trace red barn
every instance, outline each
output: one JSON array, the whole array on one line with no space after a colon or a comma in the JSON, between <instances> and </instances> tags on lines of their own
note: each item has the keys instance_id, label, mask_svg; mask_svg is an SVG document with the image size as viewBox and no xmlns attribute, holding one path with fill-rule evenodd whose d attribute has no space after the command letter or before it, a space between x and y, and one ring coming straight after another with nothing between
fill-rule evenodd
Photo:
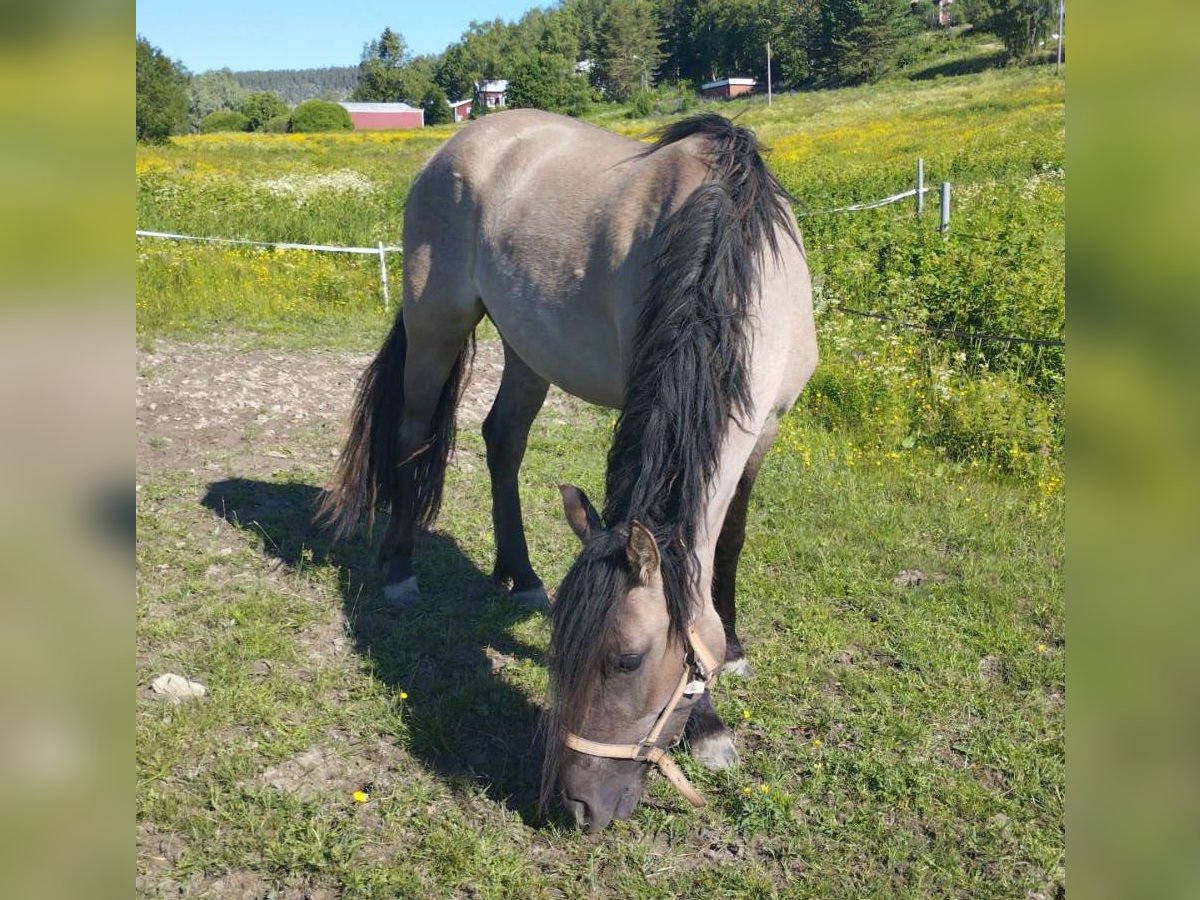
<instances>
[{"instance_id":1,"label":"red barn","mask_svg":"<svg viewBox=\"0 0 1200 900\"><path fill-rule=\"evenodd\" d=\"M457 123L465 121L469 118L474 103L473 99L468 99L470 98L457 101L447 101L451 108L453 117L453 122Z\"/></svg>"},{"instance_id":2,"label":"red barn","mask_svg":"<svg viewBox=\"0 0 1200 900\"><path fill-rule=\"evenodd\" d=\"M752 78L732 77L706 83L701 85L701 95L707 98L722 99L728 99L741 95L751 93L757 82Z\"/></svg>"},{"instance_id":3,"label":"red barn","mask_svg":"<svg viewBox=\"0 0 1200 900\"><path fill-rule=\"evenodd\" d=\"M420 128L424 126L424 111L402 102L390 103L358 102L343 102L339 104L348 111L355 131L371 130Z\"/></svg>"}]
</instances>

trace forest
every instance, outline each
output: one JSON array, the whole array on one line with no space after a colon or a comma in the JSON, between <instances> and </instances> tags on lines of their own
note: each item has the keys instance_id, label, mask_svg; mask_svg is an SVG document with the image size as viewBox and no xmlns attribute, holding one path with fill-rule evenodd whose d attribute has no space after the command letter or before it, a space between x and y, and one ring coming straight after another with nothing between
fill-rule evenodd
<instances>
[{"instance_id":1,"label":"forest","mask_svg":"<svg viewBox=\"0 0 1200 900\"><path fill-rule=\"evenodd\" d=\"M472 21L460 37L439 54L413 54L403 35L402 23L366 40L358 64L326 68L241 72L223 69L191 75L184 65L139 37L138 138L160 139L168 135L209 130L270 130L243 107L249 98L269 92L289 108L307 100L403 101L426 109L426 125L449 121L447 101L471 98L476 81L505 78L509 83L508 106L557 110L580 116L595 104L632 102L641 114L648 112L655 96L667 92L686 95L704 82L728 76L753 77L764 87L769 78L776 90L811 90L875 82L913 61L929 46L928 33L990 32L1003 44L1002 63L1015 64L1038 60L1057 21L1051 0L836 0L563 0L554 7L532 8L517 20ZM278 112L274 128L289 130Z\"/></svg>"}]
</instances>

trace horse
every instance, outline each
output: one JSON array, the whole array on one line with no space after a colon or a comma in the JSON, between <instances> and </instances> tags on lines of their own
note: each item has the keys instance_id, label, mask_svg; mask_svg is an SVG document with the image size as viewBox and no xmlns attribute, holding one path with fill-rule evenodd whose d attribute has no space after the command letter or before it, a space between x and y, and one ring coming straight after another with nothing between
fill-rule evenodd
<instances>
[{"instance_id":1,"label":"horse","mask_svg":"<svg viewBox=\"0 0 1200 900\"><path fill-rule=\"evenodd\" d=\"M602 511L576 486L561 485L564 514L583 546L550 605L550 704L545 714L540 809L555 806L571 824L596 832L631 814L640 802L648 771L656 765L697 805L704 802L666 752L685 736L698 762L715 770L739 763L731 734L713 707L708 689L716 673L751 674L736 628L736 578L751 490L784 413L792 406L818 363L810 281L803 241L786 191L766 167L752 131L717 115L700 115L668 125L650 145L569 118L531 109L486 116L459 131L433 155L412 185L405 211L403 305L381 349L359 380L349 434L320 513L343 534L380 508L391 513L380 550L386 600L402 611L421 596L413 562L414 532L436 518L455 434L455 411L472 360L474 329L486 314L501 336L505 363L496 399L482 426L490 477L496 555L493 576L518 604L547 607L546 589L530 563L517 483L528 434L552 383L589 403L620 410L608 458Z\"/></svg>"}]
</instances>

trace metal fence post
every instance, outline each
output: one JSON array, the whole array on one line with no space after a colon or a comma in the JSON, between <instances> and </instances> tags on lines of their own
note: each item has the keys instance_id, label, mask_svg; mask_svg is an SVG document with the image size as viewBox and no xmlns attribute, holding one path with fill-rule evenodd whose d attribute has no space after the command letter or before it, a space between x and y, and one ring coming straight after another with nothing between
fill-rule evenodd
<instances>
[{"instance_id":1,"label":"metal fence post","mask_svg":"<svg viewBox=\"0 0 1200 900\"><path fill-rule=\"evenodd\" d=\"M917 163L916 186L916 215L921 216L924 210L924 162L923 158L918 158Z\"/></svg>"},{"instance_id":2,"label":"metal fence post","mask_svg":"<svg viewBox=\"0 0 1200 900\"><path fill-rule=\"evenodd\" d=\"M385 311L390 311L390 304L386 255L384 244L381 240L378 244L378 248L381 271L381 279L382 293Z\"/></svg>"},{"instance_id":3,"label":"metal fence post","mask_svg":"<svg viewBox=\"0 0 1200 900\"><path fill-rule=\"evenodd\" d=\"M939 231L943 234L944 238L948 233L950 220L951 202L951 186L949 182L943 182L941 186L941 194Z\"/></svg>"}]
</instances>

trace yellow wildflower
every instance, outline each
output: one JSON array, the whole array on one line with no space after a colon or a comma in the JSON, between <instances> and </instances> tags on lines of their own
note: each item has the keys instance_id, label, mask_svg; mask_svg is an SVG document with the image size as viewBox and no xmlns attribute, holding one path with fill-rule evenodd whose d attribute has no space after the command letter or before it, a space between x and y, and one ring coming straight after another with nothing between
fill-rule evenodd
<instances>
[{"instance_id":1,"label":"yellow wildflower","mask_svg":"<svg viewBox=\"0 0 1200 900\"><path fill-rule=\"evenodd\" d=\"M767 784L761 784L760 789L761 793L765 794L769 793L770 789Z\"/></svg>"},{"instance_id":2,"label":"yellow wildflower","mask_svg":"<svg viewBox=\"0 0 1200 900\"><path fill-rule=\"evenodd\" d=\"M742 716L743 720L750 720L751 715L749 710L744 709L742 712Z\"/></svg>"},{"instance_id":3,"label":"yellow wildflower","mask_svg":"<svg viewBox=\"0 0 1200 900\"><path fill-rule=\"evenodd\" d=\"M369 795L364 791L360 789L353 792L353 798L354 802L361 804L367 803L369 799Z\"/></svg>"},{"instance_id":4,"label":"yellow wildflower","mask_svg":"<svg viewBox=\"0 0 1200 900\"><path fill-rule=\"evenodd\" d=\"M405 701L410 697L406 691L401 690L399 694L400 700Z\"/></svg>"}]
</instances>

